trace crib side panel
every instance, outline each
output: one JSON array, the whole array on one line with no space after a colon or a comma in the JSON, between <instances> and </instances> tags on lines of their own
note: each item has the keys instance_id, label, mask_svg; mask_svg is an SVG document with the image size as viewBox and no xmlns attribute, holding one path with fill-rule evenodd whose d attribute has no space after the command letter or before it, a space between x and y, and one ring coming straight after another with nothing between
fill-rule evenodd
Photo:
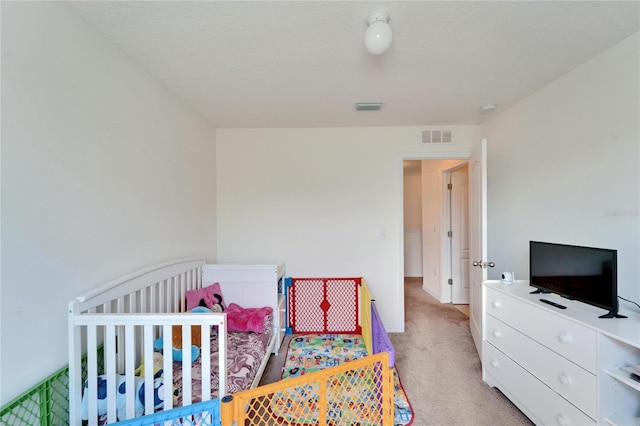
<instances>
[{"instance_id":1,"label":"crib side panel","mask_svg":"<svg viewBox=\"0 0 640 426\"><path fill-rule=\"evenodd\" d=\"M183 324L183 335L189 336L191 329L187 325L191 323L184 314L174 315L186 310L185 294L188 290L202 288L202 268L205 259L184 259L153 266L118 279L79 296L69 303L69 405L71 424L80 424L82 415L87 416L87 410L98 410L98 376L105 376L107 385L99 391L108 395L105 404L110 418L118 408L113 397L117 391L116 382L125 376L125 386L132 388L139 386L140 380L135 379L135 370L143 358L153 360L153 341L162 335L166 325ZM196 324L208 328L225 322L224 318L206 319L200 314ZM90 376L87 403L82 404L83 388L86 378ZM127 411L129 415L135 412L133 392L127 398ZM171 335L165 334L165 353L171 353ZM82 354L86 354L87 364L83 371ZM145 380L145 389L153 390L152 384ZM145 391L146 402L154 401ZM153 373L153 362L147 371ZM171 404L171 397L166 403ZM226 332L226 325L222 329Z\"/></svg>"},{"instance_id":2,"label":"crib side panel","mask_svg":"<svg viewBox=\"0 0 640 426\"><path fill-rule=\"evenodd\" d=\"M82 380L82 372L70 367L70 425L81 425L84 418L91 425L97 423L99 413L106 413L108 423L152 413L159 409L168 410L173 408L173 364L170 356L161 359L164 379L160 381L155 379L157 355L154 340L163 332L163 353L172 354L172 331L175 324L181 325L183 338L190 346L192 327L199 327L202 347L206 351L210 343L209 336L213 326L217 327L219 347L218 366L211 366L209 361L202 363L202 379L200 384L205 390L210 388L211 369L216 367L221 371L226 371L226 315L217 313L145 314L101 314L76 315L72 322L75 341L81 341L87 348L87 381ZM191 351L183 351L183 371L191 372ZM192 403L192 389L183 389L183 405ZM220 376L220 394L227 393L224 375ZM185 383L192 383L187 373L183 378ZM211 392L207 392L201 399L209 400ZM123 384L125 390L133 388L134 392L121 392ZM139 367L144 358L144 368ZM117 335L116 330L125 331ZM116 338L125 342L115 342ZM101 339L103 344L97 345Z\"/></svg>"}]
</instances>

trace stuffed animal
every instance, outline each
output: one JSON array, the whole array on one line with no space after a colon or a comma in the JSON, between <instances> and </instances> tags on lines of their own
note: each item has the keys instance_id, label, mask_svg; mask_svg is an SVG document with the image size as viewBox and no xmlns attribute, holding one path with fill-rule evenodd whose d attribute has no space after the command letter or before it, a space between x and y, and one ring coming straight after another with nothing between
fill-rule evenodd
<instances>
[{"instance_id":1,"label":"stuffed animal","mask_svg":"<svg viewBox=\"0 0 640 426\"><path fill-rule=\"evenodd\" d=\"M174 361L181 362L183 357L182 354L183 349L182 344L182 326L172 326L172 358ZM199 357L200 351L199 347L201 342L201 326L192 326L191 331L191 358L193 362ZM211 310L205 306L197 306L188 311L192 313L211 313ZM154 341L154 350L161 353L163 349L163 336Z\"/></svg>"},{"instance_id":2,"label":"stuffed animal","mask_svg":"<svg viewBox=\"0 0 640 426\"><path fill-rule=\"evenodd\" d=\"M224 308L222 296L220 294L214 293L213 296L215 299L210 309L210 311L216 313L220 313L224 312Z\"/></svg>"},{"instance_id":3,"label":"stuffed animal","mask_svg":"<svg viewBox=\"0 0 640 426\"><path fill-rule=\"evenodd\" d=\"M182 326L172 326L172 347L176 349L182 349ZM201 327L197 326L191 326L191 345L194 346L199 347L201 342Z\"/></svg>"},{"instance_id":4,"label":"stuffed animal","mask_svg":"<svg viewBox=\"0 0 640 426\"><path fill-rule=\"evenodd\" d=\"M182 353L183 353L182 345L180 343L180 348L172 347L172 357L173 361L182 362L183 357ZM192 362L198 359L200 354L200 350L198 346L192 345L191 348L191 358ZM154 341L154 351L162 352L163 348L163 337L160 337Z\"/></svg>"},{"instance_id":5,"label":"stuffed animal","mask_svg":"<svg viewBox=\"0 0 640 426\"><path fill-rule=\"evenodd\" d=\"M163 357L162 353L154 351L153 356L153 370L154 378L162 377L163 372ZM145 362L144 355L142 355L141 363L138 368L134 371L135 375L144 378L144 374Z\"/></svg>"},{"instance_id":6,"label":"stuffed animal","mask_svg":"<svg viewBox=\"0 0 640 426\"><path fill-rule=\"evenodd\" d=\"M122 421L126 419L126 384L124 375L116 375L116 407L118 420ZM97 405L97 415L100 416L107 414L107 375L98 376L97 391L98 398ZM144 379L136 376L134 379L134 391L136 395L135 402L135 417L143 416L144 410L145 390L144 383ZM160 409L163 405L164 387L164 381L162 377L154 379L154 409ZM88 380L85 380L82 402L82 420L88 420Z\"/></svg>"}]
</instances>

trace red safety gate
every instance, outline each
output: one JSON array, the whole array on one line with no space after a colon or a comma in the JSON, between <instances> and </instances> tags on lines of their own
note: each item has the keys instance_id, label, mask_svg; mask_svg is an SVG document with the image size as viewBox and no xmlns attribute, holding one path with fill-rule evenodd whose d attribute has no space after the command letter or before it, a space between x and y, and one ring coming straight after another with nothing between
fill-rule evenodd
<instances>
[{"instance_id":1,"label":"red safety gate","mask_svg":"<svg viewBox=\"0 0 640 426\"><path fill-rule=\"evenodd\" d=\"M288 288L288 308L289 324L288 333L298 334L309 333L338 333L361 334L361 328L359 324L358 309L359 286L361 285L361 278L289 278L287 282Z\"/></svg>"}]
</instances>

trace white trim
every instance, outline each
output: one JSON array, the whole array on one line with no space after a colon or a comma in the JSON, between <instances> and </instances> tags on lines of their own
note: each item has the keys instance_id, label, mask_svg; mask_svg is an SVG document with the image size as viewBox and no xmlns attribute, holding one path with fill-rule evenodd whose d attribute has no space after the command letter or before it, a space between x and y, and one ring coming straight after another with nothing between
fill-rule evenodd
<instances>
[{"instance_id":1,"label":"white trim","mask_svg":"<svg viewBox=\"0 0 640 426\"><path fill-rule=\"evenodd\" d=\"M453 160L457 159L466 160L470 157L472 151L444 151L440 152L400 152L401 160L433 160L437 159L448 160Z\"/></svg>"},{"instance_id":2,"label":"white trim","mask_svg":"<svg viewBox=\"0 0 640 426\"><path fill-rule=\"evenodd\" d=\"M396 188L400 188L397 192L397 213L398 221L397 225L398 245L395 252L398 253L397 264L397 271L398 277L396 286L397 296L396 319L395 323L399 325L397 332L404 333L405 329L405 315L404 292L404 202L404 172L403 161L406 159L401 152L397 161L396 184Z\"/></svg>"},{"instance_id":3,"label":"white trim","mask_svg":"<svg viewBox=\"0 0 640 426\"><path fill-rule=\"evenodd\" d=\"M451 180L451 170L445 169L440 171L439 177L440 181L441 196L440 197L441 205L439 222L440 226L440 297L439 299L441 303L452 303L452 298L451 289L448 283L448 279L451 278L451 240L447 234L451 227L451 207L450 192L447 187Z\"/></svg>"}]
</instances>

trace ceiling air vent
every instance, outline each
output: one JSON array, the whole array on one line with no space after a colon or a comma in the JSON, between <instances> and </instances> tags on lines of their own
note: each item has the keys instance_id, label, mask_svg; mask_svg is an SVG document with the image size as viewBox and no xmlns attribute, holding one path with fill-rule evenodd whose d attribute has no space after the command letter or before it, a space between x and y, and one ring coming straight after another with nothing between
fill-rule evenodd
<instances>
[{"instance_id":1,"label":"ceiling air vent","mask_svg":"<svg viewBox=\"0 0 640 426\"><path fill-rule=\"evenodd\" d=\"M438 143L452 143L452 130L428 130L422 132L422 143L433 144Z\"/></svg>"},{"instance_id":2,"label":"ceiling air vent","mask_svg":"<svg viewBox=\"0 0 640 426\"><path fill-rule=\"evenodd\" d=\"M383 108L384 104L384 102L358 102L360 103L355 103L355 111L379 111Z\"/></svg>"}]
</instances>

